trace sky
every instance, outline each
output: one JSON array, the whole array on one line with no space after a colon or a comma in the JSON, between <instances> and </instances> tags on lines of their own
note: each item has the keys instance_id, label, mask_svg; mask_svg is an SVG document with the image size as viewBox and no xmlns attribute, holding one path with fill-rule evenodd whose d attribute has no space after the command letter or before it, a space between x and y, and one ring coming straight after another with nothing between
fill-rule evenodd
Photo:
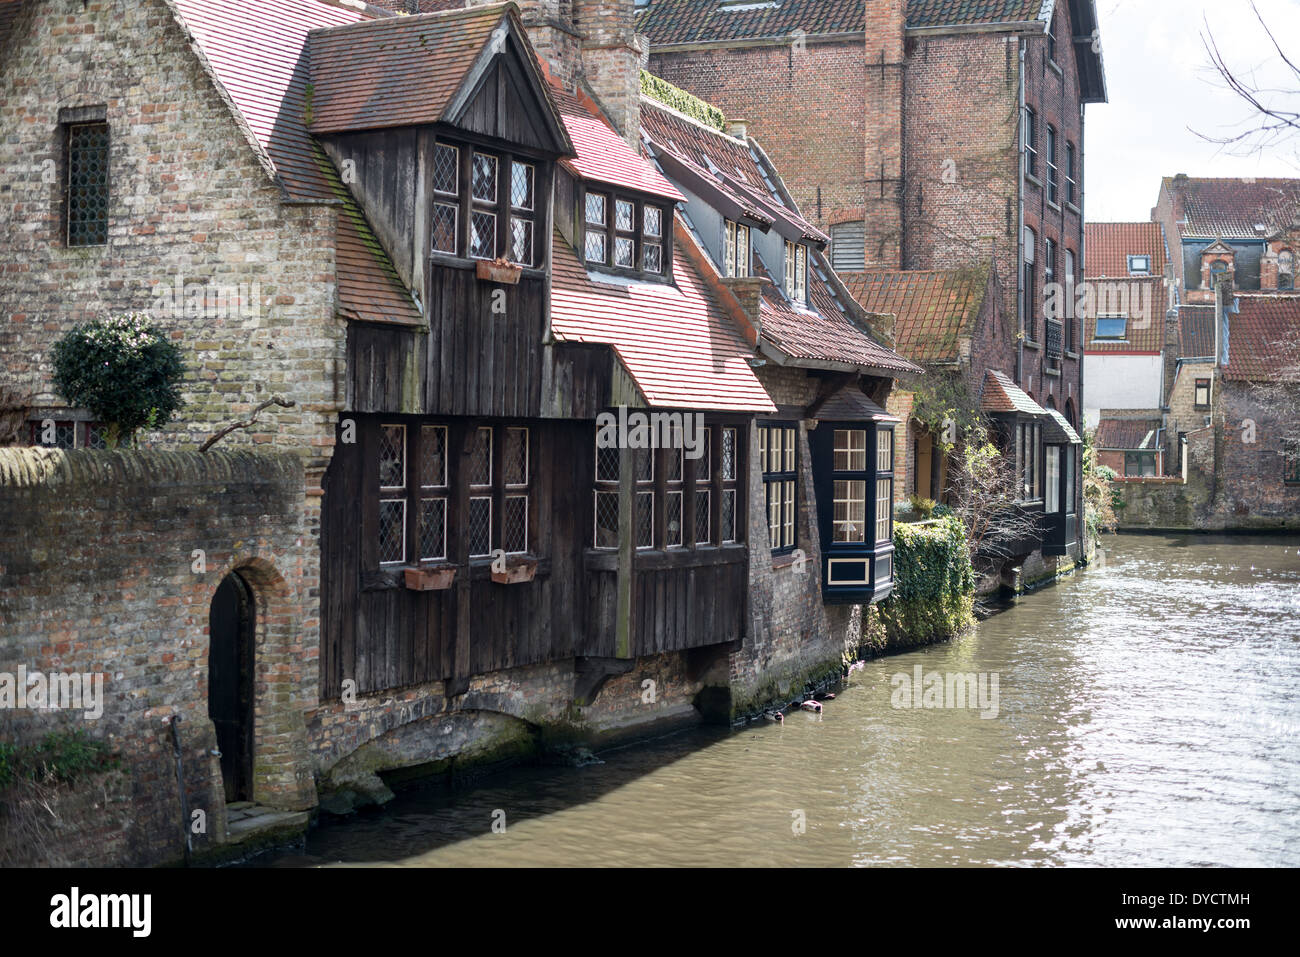
<instances>
[{"instance_id":1,"label":"sky","mask_svg":"<svg viewBox=\"0 0 1300 957\"><path fill-rule=\"evenodd\" d=\"M1296 86L1251 9L1250 0L1096 0L1109 103L1086 106L1085 175L1086 216L1089 221L1147 221L1157 200L1161 177L1184 173L1190 176L1255 177L1281 176L1300 177L1300 137L1264 155L1237 156L1199 138L1193 130L1215 137L1233 133L1250 113L1249 107L1226 89L1211 65L1201 37L1209 27L1227 64L1243 73L1252 71L1270 87L1290 79L1289 89ZM1256 0L1256 6L1291 60L1300 65L1300 0Z\"/></svg>"}]
</instances>

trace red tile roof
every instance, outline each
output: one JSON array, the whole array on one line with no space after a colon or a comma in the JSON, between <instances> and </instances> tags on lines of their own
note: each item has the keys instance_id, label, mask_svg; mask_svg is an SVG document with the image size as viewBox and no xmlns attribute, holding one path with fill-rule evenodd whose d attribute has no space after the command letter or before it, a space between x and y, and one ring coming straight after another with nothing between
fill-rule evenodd
<instances>
[{"instance_id":1,"label":"red tile roof","mask_svg":"<svg viewBox=\"0 0 1300 957\"><path fill-rule=\"evenodd\" d=\"M1162 276L1167 261L1166 246L1162 225L1151 222L1120 223L1104 222L1088 222L1085 227L1084 273L1086 278L1104 278L1127 277L1131 275L1127 257L1131 255L1150 256L1150 275Z\"/></svg>"},{"instance_id":2,"label":"red tile roof","mask_svg":"<svg viewBox=\"0 0 1300 957\"><path fill-rule=\"evenodd\" d=\"M903 355L917 362L956 361L960 356L959 341L973 334L974 323L981 310L990 280L990 266L985 265L960 269L925 271L884 270L840 273L840 277L858 303L869 312L895 315L895 349Z\"/></svg>"},{"instance_id":3,"label":"red tile roof","mask_svg":"<svg viewBox=\"0 0 1300 957\"><path fill-rule=\"evenodd\" d=\"M1082 318L1083 334L1083 351L1088 354L1123 353L1157 354L1163 351L1165 340L1165 289L1162 277L1139 279L1112 279L1100 284L1093 308ZM1127 314L1126 337L1122 340L1095 340L1098 314L1102 315Z\"/></svg>"},{"instance_id":4,"label":"red tile roof","mask_svg":"<svg viewBox=\"0 0 1300 957\"><path fill-rule=\"evenodd\" d=\"M635 153L602 115L595 103L583 94L570 93L555 78L550 77L550 92L578 156L561 161L581 179L604 183L678 201L684 200L682 194L645 158Z\"/></svg>"},{"instance_id":5,"label":"red tile roof","mask_svg":"<svg viewBox=\"0 0 1300 957\"><path fill-rule=\"evenodd\" d=\"M560 341L610 344L650 407L772 412L776 409L748 363L753 353L684 253L681 244L693 240L680 228L674 246L674 284L656 283L589 274L568 242L557 231L553 238L551 323L554 336Z\"/></svg>"},{"instance_id":6,"label":"red tile roof","mask_svg":"<svg viewBox=\"0 0 1300 957\"><path fill-rule=\"evenodd\" d=\"M1036 415L1047 415L1047 412L1014 383L1012 379L1004 373L993 370L987 370L982 387L981 406L982 411L994 413L1004 413L1017 412Z\"/></svg>"},{"instance_id":7,"label":"red tile roof","mask_svg":"<svg viewBox=\"0 0 1300 957\"><path fill-rule=\"evenodd\" d=\"M326 199L333 195L316 162L313 146L304 124L309 76L306 49L310 30L355 22L367 15L356 9L331 5L314 0L173 0L216 78L266 155L289 194L296 198Z\"/></svg>"},{"instance_id":8,"label":"red tile roof","mask_svg":"<svg viewBox=\"0 0 1300 957\"><path fill-rule=\"evenodd\" d=\"M363 21L313 32L310 41L312 94L310 128L316 134L331 132L434 123L441 120L489 42L503 45L511 7L498 4L446 12Z\"/></svg>"},{"instance_id":9,"label":"red tile roof","mask_svg":"<svg viewBox=\"0 0 1300 957\"><path fill-rule=\"evenodd\" d=\"M729 9L715 0L651 0L638 15L636 30L650 36L653 45L791 36L797 29L811 35L860 33L864 30L867 0L782 0L778 3L761 3ZM1045 5L1044 0L909 0L907 7L907 27L1027 22L1036 19Z\"/></svg>"},{"instance_id":10,"label":"red tile roof","mask_svg":"<svg viewBox=\"0 0 1300 957\"><path fill-rule=\"evenodd\" d=\"M1205 358L1214 356L1214 307L1210 305L1184 305L1179 307L1180 358Z\"/></svg>"},{"instance_id":11,"label":"red tile roof","mask_svg":"<svg viewBox=\"0 0 1300 957\"><path fill-rule=\"evenodd\" d=\"M1183 238L1262 238L1264 234L1255 229L1257 224L1263 224L1270 231L1292 225L1300 219L1300 179L1260 178L1251 180L1227 178L1188 178L1184 180L1166 177L1163 182L1164 188L1172 190L1181 187L1184 198L1184 213L1187 223L1182 228Z\"/></svg>"},{"instance_id":12,"label":"red tile roof","mask_svg":"<svg viewBox=\"0 0 1300 957\"><path fill-rule=\"evenodd\" d=\"M908 26L939 26L981 23L1021 23L1039 19L1047 4L1044 0L909 0L907 7Z\"/></svg>"},{"instance_id":13,"label":"red tile roof","mask_svg":"<svg viewBox=\"0 0 1300 957\"><path fill-rule=\"evenodd\" d=\"M1098 423L1094 439L1094 446L1099 449L1116 450L1150 450L1159 448L1160 420L1103 418Z\"/></svg>"},{"instance_id":14,"label":"red tile roof","mask_svg":"<svg viewBox=\"0 0 1300 957\"><path fill-rule=\"evenodd\" d=\"M762 272L771 282L764 286L760 307L761 334L781 355L797 360L838 363L861 368L873 368L899 373L919 373L921 368L877 341L854 320L847 307L842 307L830 285L829 270L818 256L810 272L810 296L816 311L794 307L776 286L770 272L764 267Z\"/></svg>"},{"instance_id":15,"label":"red tile roof","mask_svg":"<svg viewBox=\"0 0 1300 957\"><path fill-rule=\"evenodd\" d=\"M1227 353L1228 362L1223 371L1224 379L1242 381L1258 381L1275 380L1285 372L1288 378L1300 370L1300 294L1282 295L1261 295L1239 294L1237 298L1239 312L1228 316Z\"/></svg>"},{"instance_id":16,"label":"red tile roof","mask_svg":"<svg viewBox=\"0 0 1300 957\"><path fill-rule=\"evenodd\" d=\"M306 50L309 30L351 22L364 15L360 11L308 0L173 0L219 85L232 102L239 120L247 126L291 197L341 200L336 252L339 309L347 317L360 320L414 323L423 321L386 254L370 230L358 205L340 182L333 167L306 130L303 119L307 98Z\"/></svg>"}]
</instances>

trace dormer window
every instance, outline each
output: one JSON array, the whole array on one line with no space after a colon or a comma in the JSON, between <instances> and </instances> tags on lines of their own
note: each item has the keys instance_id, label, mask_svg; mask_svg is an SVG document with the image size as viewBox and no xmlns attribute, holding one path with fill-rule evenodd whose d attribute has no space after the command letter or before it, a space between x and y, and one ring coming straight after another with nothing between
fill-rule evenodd
<instances>
[{"instance_id":1,"label":"dormer window","mask_svg":"<svg viewBox=\"0 0 1300 957\"><path fill-rule=\"evenodd\" d=\"M540 165L513 156L482 151L468 146L440 142L435 145L432 160L432 202L430 250L435 254L490 260L504 257L514 263L528 267L539 266L536 245Z\"/></svg>"},{"instance_id":2,"label":"dormer window","mask_svg":"<svg viewBox=\"0 0 1300 957\"><path fill-rule=\"evenodd\" d=\"M1094 340L1110 340L1121 341L1126 339L1127 318L1123 316L1102 316L1097 318Z\"/></svg>"},{"instance_id":3,"label":"dormer window","mask_svg":"<svg viewBox=\"0 0 1300 957\"><path fill-rule=\"evenodd\" d=\"M1226 261L1222 260L1215 260L1210 267L1210 284L1211 288L1217 287L1218 283L1228 272L1228 265Z\"/></svg>"},{"instance_id":4,"label":"dormer window","mask_svg":"<svg viewBox=\"0 0 1300 957\"><path fill-rule=\"evenodd\" d=\"M1294 286L1294 258L1291 250L1287 249L1278 253L1278 277L1277 288L1284 290L1292 290Z\"/></svg>"},{"instance_id":5,"label":"dormer window","mask_svg":"<svg viewBox=\"0 0 1300 957\"><path fill-rule=\"evenodd\" d=\"M749 227L727 220L725 224L726 230L723 263L725 275L729 277L746 277L750 275L750 238Z\"/></svg>"},{"instance_id":6,"label":"dormer window","mask_svg":"<svg viewBox=\"0 0 1300 957\"><path fill-rule=\"evenodd\" d=\"M807 298L807 247L803 244L785 241L785 290L788 298L797 303L805 303Z\"/></svg>"},{"instance_id":7,"label":"dormer window","mask_svg":"<svg viewBox=\"0 0 1300 957\"><path fill-rule=\"evenodd\" d=\"M1143 276L1150 275L1151 263L1150 257L1145 255L1128 255L1128 267L1130 275L1139 276Z\"/></svg>"},{"instance_id":8,"label":"dormer window","mask_svg":"<svg viewBox=\"0 0 1300 957\"><path fill-rule=\"evenodd\" d=\"M665 213L663 207L629 197L587 190L584 201L584 257L588 263L613 267L619 270L638 271L660 275L664 273Z\"/></svg>"}]
</instances>

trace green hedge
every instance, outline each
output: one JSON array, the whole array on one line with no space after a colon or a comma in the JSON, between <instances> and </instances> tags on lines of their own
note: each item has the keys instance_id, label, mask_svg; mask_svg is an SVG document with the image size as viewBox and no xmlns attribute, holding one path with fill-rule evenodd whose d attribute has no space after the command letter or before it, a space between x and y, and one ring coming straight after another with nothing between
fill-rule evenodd
<instances>
[{"instance_id":1,"label":"green hedge","mask_svg":"<svg viewBox=\"0 0 1300 957\"><path fill-rule=\"evenodd\" d=\"M706 125L723 132L726 127L725 116L721 110L685 91L645 71L640 72L640 89L643 94L669 107L700 121Z\"/></svg>"},{"instance_id":2,"label":"green hedge","mask_svg":"<svg viewBox=\"0 0 1300 957\"><path fill-rule=\"evenodd\" d=\"M931 643L952 638L973 624L973 598L975 579L964 528L956 517L948 515L929 522L895 526L894 541L895 588L890 597L871 607L864 622L863 637L868 649L877 653Z\"/></svg>"}]
</instances>

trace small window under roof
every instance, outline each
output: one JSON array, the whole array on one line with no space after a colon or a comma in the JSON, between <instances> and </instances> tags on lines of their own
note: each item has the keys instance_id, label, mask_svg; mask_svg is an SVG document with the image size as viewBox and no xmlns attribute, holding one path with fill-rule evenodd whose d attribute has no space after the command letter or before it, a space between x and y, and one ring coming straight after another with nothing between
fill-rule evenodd
<instances>
[{"instance_id":1,"label":"small window under roof","mask_svg":"<svg viewBox=\"0 0 1300 957\"><path fill-rule=\"evenodd\" d=\"M1124 340L1126 336L1127 317L1121 316L1100 316L1097 320L1094 340Z\"/></svg>"}]
</instances>

